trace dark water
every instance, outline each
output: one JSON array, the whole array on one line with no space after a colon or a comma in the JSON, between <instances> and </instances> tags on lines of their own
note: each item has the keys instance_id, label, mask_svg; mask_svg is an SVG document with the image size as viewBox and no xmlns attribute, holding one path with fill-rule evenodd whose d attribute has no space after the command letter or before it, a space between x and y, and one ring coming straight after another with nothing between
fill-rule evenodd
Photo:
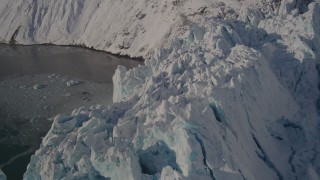
<instances>
[{"instance_id":1,"label":"dark water","mask_svg":"<svg viewBox=\"0 0 320 180\"><path fill-rule=\"evenodd\" d=\"M12 157L16 155L24 152L28 150L28 147L24 146L17 145L11 144L9 144L3 147L0 147L0 155L1 153L0 162L1 164L4 163L8 162L10 159Z\"/></svg>"},{"instance_id":2,"label":"dark water","mask_svg":"<svg viewBox=\"0 0 320 180\"><path fill-rule=\"evenodd\" d=\"M112 77L116 68L120 64L129 68L135 67L142 62L123 57L115 56L103 52L77 47L62 46L42 45L23 46L19 45L10 46L5 44L0 44L0 77L15 74L21 74L26 75L30 74L53 73L64 74L81 78L85 80L91 80L100 83L112 83Z\"/></svg>"},{"instance_id":3,"label":"dark water","mask_svg":"<svg viewBox=\"0 0 320 180\"><path fill-rule=\"evenodd\" d=\"M21 145L12 142L12 138L18 135L19 133L18 131L12 128L8 125L6 123L2 123L5 121L4 117L5 117L1 112L0 115L0 167L2 170L6 175L9 180L18 180L23 178L23 175L26 170L28 164L30 160L31 155L34 153L34 149L29 149L31 148L25 145Z\"/></svg>"},{"instance_id":4,"label":"dark water","mask_svg":"<svg viewBox=\"0 0 320 180\"><path fill-rule=\"evenodd\" d=\"M0 44L0 81L9 76L16 75L53 74L61 74L80 79L93 81L99 83L104 83L108 84L112 83L112 77L118 65L122 65L131 68L143 63L138 61L127 58L117 56L113 56L106 53L77 47L40 45L28 46L18 46L20 45L11 46L3 44ZM31 156L35 151L34 146L19 145L17 137L20 132L18 128L13 128L12 124L6 124L8 119L6 115L2 113L0 106L0 167L9 180L22 179L25 172ZM3 95L0 94L0 98L4 98Z\"/></svg>"},{"instance_id":5,"label":"dark water","mask_svg":"<svg viewBox=\"0 0 320 180\"><path fill-rule=\"evenodd\" d=\"M23 174L25 173L27 166L30 161L30 158L33 153L31 153L21 157L15 161L14 161L9 165L2 168L3 171L6 175L8 180L16 180L23 179Z\"/></svg>"}]
</instances>

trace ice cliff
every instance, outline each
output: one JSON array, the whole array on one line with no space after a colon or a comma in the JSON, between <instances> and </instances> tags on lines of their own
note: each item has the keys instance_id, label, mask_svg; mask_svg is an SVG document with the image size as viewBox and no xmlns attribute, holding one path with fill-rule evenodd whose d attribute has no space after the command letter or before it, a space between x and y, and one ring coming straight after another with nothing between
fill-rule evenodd
<instances>
[{"instance_id":1,"label":"ice cliff","mask_svg":"<svg viewBox=\"0 0 320 180\"><path fill-rule=\"evenodd\" d=\"M0 180L6 180L6 176L4 174L1 170L0 168Z\"/></svg>"},{"instance_id":2,"label":"ice cliff","mask_svg":"<svg viewBox=\"0 0 320 180\"><path fill-rule=\"evenodd\" d=\"M114 76L114 103L111 107L94 106L89 109L82 108L76 109L68 116L58 115L36 154L32 157L24 179L159 179L163 180L184 179L320 179L320 123L319 119L320 109L320 66L319 58L320 36L320 14L319 1L298 0L228 1L222 2L207 0L126 0L118 1L78 0L74 1L60 0L56 1L40 0L36 1L4 0L0 2L0 37L4 42L19 43L35 43L82 44L111 52L146 57L145 65L129 70L119 66Z\"/></svg>"}]
</instances>

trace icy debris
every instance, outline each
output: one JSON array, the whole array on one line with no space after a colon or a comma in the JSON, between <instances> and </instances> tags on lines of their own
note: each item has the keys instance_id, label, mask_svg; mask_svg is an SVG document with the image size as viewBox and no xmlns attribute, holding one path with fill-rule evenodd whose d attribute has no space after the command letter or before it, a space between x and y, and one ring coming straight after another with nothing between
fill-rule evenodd
<instances>
[{"instance_id":1,"label":"icy debris","mask_svg":"<svg viewBox=\"0 0 320 180\"><path fill-rule=\"evenodd\" d=\"M52 111L53 109L53 105L47 105L43 107L43 111L44 110Z\"/></svg>"},{"instance_id":2,"label":"icy debris","mask_svg":"<svg viewBox=\"0 0 320 180\"><path fill-rule=\"evenodd\" d=\"M82 83L82 81L76 80L70 80L66 82L66 85L69 87L78 85Z\"/></svg>"},{"instance_id":3,"label":"icy debris","mask_svg":"<svg viewBox=\"0 0 320 180\"><path fill-rule=\"evenodd\" d=\"M50 79L57 77L59 76L56 74L52 74L47 77Z\"/></svg>"},{"instance_id":4,"label":"icy debris","mask_svg":"<svg viewBox=\"0 0 320 180\"><path fill-rule=\"evenodd\" d=\"M64 94L65 97L69 97L72 96L72 93L68 93Z\"/></svg>"},{"instance_id":5,"label":"icy debris","mask_svg":"<svg viewBox=\"0 0 320 180\"><path fill-rule=\"evenodd\" d=\"M26 89L28 87L24 85L20 85L19 88L20 89Z\"/></svg>"},{"instance_id":6,"label":"icy debris","mask_svg":"<svg viewBox=\"0 0 320 180\"><path fill-rule=\"evenodd\" d=\"M37 90L42 89L46 87L48 85L39 84L35 84L35 85L31 87L35 90Z\"/></svg>"}]
</instances>

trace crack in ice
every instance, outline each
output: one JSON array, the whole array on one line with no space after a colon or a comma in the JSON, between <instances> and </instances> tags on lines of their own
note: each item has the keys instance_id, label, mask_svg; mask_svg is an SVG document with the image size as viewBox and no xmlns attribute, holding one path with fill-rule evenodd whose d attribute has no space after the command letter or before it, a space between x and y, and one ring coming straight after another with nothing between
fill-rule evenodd
<instances>
[{"instance_id":1,"label":"crack in ice","mask_svg":"<svg viewBox=\"0 0 320 180\"><path fill-rule=\"evenodd\" d=\"M212 169L207 165L207 158L206 153L205 146L203 142L200 137L199 137L197 133L194 134L196 140L199 144L200 145L203 156L203 161L204 165L208 168L210 175L210 177L214 180L216 180L216 178L214 177Z\"/></svg>"},{"instance_id":2,"label":"crack in ice","mask_svg":"<svg viewBox=\"0 0 320 180\"><path fill-rule=\"evenodd\" d=\"M278 177L279 180L283 180L284 179L282 174L281 173L275 166L261 146L259 142L256 138L252 132L251 135L252 133L252 137L254 141L261 153L261 154L257 151L255 151L257 155L271 170L275 172Z\"/></svg>"}]
</instances>

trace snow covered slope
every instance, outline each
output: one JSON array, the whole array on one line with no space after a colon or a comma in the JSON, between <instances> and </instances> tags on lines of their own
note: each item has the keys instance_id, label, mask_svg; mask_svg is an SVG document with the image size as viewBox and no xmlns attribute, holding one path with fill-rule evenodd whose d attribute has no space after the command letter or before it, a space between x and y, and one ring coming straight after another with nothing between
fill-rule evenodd
<instances>
[{"instance_id":1,"label":"snow covered slope","mask_svg":"<svg viewBox=\"0 0 320 180\"><path fill-rule=\"evenodd\" d=\"M53 1L45 0L1 0L0 5L0 42L29 44L40 43L49 43L65 45L69 44L85 46L114 53L128 54L131 56L147 56L157 45L162 43L163 39L170 34L170 30L177 20L181 11L189 11L191 12L208 2L204 0L198 0L186 6L181 6L182 1L152 0L123 0L119 1L111 0L57 0Z\"/></svg>"},{"instance_id":2,"label":"snow covered slope","mask_svg":"<svg viewBox=\"0 0 320 180\"><path fill-rule=\"evenodd\" d=\"M57 115L50 131L43 140L41 147L32 158L24 177L26 179L208 179L320 179L320 160L319 153L320 123L319 119L320 109L319 79L320 15L319 1L292 0L234 1L221 2L208 0L138 0L107 1L88 0L66 1L61 0L15 1L4 0L0 3L1 27L0 36L4 42L37 43L49 42L61 44L83 44L112 52L146 57L145 65L129 70L119 67L114 76L114 104L110 107L95 106L89 109L80 108L73 111L70 116ZM29 17L28 8L35 14ZM5 9L5 5L15 7Z\"/></svg>"}]
</instances>

